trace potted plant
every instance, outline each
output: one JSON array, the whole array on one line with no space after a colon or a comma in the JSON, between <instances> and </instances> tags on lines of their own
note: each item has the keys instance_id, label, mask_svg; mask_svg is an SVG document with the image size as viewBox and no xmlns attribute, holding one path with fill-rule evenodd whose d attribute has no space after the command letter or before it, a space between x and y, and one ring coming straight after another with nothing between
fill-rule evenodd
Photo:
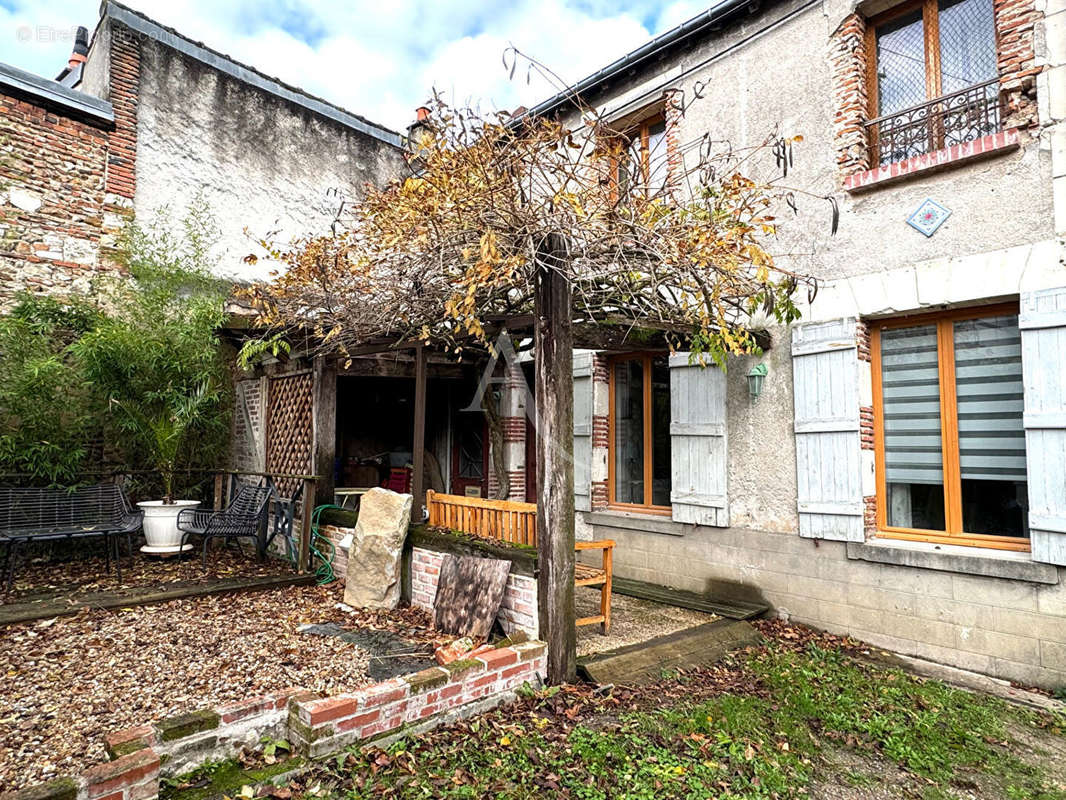
<instances>
[{"instance_id":1,"label":"potted plant","mask_svg":"<svg viewBox=\"0 0 1066 800\"><path fill-rule=\"evenodd\" d=\"M199 500L174 499L174 479L180 456L191 432L208 424L210 415L218 412L218 397L207 382L187 392L179 390L148 404L114 400L115 404L126 421L122 428L139 438L150 461L161 478L164 497L160 500L141 501L136 504L144 510L143 527L146 543L142 551L151 554L166 554L180 552L182 548L182 533L177 526L177 515L183 509L199 506ZM185 545L185 550L193 545Z\"/></svg>"},{"instance_id":2,"label":"potted plant","mask_svg":"<svg viewBox=\"0 0 1066 800\"><path fill-rule=\"evenodd\" d=\"M90 382L105 398L109 410L109 441L123 452L124 464L137 471L146 468L157 476L162 498L138 503L144 512L145 552L172 553L181 550L181 535L175 523L180 510L198 505L197 499L175 499L176 479L198 469L216 469L226 447L229 427L229 376L216 332L224 321L225 287L209 273L212 227L202 207L193 207L177 227L168 223L164 209L145 228L131 222L120 241L119 256L129 275L118 280L104 293L104 303L112 311L76 344Z\"/></svg>"}]
</instances>

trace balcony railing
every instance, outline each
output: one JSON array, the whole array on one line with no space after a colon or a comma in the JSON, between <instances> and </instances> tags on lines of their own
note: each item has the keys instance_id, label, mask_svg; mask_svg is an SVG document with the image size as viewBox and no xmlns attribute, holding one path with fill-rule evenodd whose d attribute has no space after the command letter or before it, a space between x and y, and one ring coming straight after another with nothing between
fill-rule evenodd
<instances>
[{"instance_id":1,"label":"balcony railing","mask_svg":"<svg viewBox=\"0 0 1066 800\"><path fill-rule=\"evenodd\" d=\"M871 168L932 152L953 145L972 141L1000 130L1002 111L998 79L993 79L865 123Z\"/></svg>"}]
</instances>

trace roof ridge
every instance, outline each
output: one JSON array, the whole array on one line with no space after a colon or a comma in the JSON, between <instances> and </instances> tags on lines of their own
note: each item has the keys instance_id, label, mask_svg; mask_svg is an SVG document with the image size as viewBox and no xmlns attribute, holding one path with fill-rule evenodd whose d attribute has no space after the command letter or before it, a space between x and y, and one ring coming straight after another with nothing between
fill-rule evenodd
<instances>
[{"instance_id":1,"label":"roof ridge","mask_svg":"<svg viewBox=\"0 0 1066 800\"><path fill-rule=\"evenodd\" d=\"M139 32L222 71L237 79L295 103L344 125L361 131L396 147L403 147L403 140L399 133L328 100L311 94L304 89L284 82L188 36L149 17L144 13L114 0L101 0L100 21L111 18Z\"/></svg>"}]
</instances>

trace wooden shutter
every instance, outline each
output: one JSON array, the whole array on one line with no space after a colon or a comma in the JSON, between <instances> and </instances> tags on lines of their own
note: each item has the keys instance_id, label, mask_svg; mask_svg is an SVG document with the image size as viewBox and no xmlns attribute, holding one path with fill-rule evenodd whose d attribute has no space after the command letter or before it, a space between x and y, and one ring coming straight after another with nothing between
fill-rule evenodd
<instances>
[{"instance_id":1,"label":"wooden shutter","mask_svg":"<svg viewBox=\"0 0 1066 800\"><path fill-rule=\"evenodd\" d=\"M1024 394L1024 421L1027 461L1030 534L1033 560L1066 566L1066 372L1063 368L1063 355L1066 351L1066 288L1022 294L1019 322L1022 340L1022 362Z\"/></svg>"},{"instance_id":2,"label":"wooden shutter","mask_svg":"<svg viewBox=\"0 0 1066 800\"><path fill-rule=\"evenodd\" d=\"M793 328L792 352L793 362L798 504L800 536L848 541L864 541L858 380L857 321L854 317L829 322L798 325Z\"/></svg>"},{"instance_id":3,"label":"wooden shutter","mask_svg":"<svg viewBox=\"0 0 1066 800\"><path fill-rule=\"evenodd\" d=\"M573 354L573 442L575 511L591 511L591 483L590 476L592 453L593 386L592 353L585 352Z\"/></svg>"},{"instance_id":4,"label":"wooden shutter","mask_svg":"<svg viewBox=\"0 0 1066 800\"><path fill-rule=\"evenodd\" d=\"M672 469L671 482L672 519L679 522L724 527L729 525L727 494L728 479L725 375L715 365L690 364L689 353L675 353L670 356L670 442Z\"/></svg>"}]
</instances>

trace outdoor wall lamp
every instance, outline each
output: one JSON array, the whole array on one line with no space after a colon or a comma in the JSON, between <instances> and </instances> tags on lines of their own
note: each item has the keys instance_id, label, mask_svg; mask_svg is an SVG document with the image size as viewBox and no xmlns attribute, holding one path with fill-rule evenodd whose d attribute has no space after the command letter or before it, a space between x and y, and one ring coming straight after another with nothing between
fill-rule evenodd
<instances>
[{"instance_id":1,"label":"outdoor wall lamp","mask_svg":"<svg viewBox=\"0 0 1066 800\"><path fill-rule=\"evenodd\" d=\"M760 363L752 367L747 376L749 394L752 400L757 399L761 393L765 377L767 375L768 369L764 363Z\"/></svg>"}]
</instances>

